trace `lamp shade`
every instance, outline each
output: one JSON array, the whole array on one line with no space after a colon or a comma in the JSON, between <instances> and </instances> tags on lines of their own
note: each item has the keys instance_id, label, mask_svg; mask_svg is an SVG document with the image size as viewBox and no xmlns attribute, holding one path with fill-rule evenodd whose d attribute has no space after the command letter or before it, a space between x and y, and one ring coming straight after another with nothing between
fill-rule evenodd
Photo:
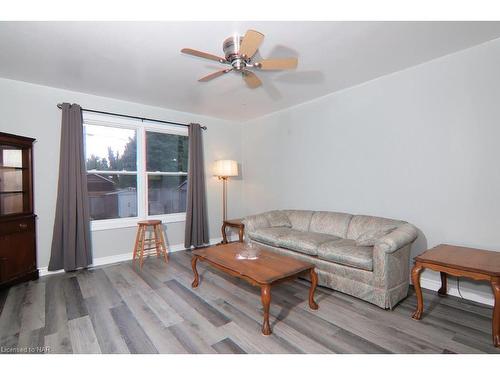
<instances>
[{"instance_id":1,"label":"lamp shade","mask_svg":"<svg viewBox=\"0 0 500 375\"><path fill-rule=\"evenodd\" d=\"M214 162L213 171L214 175L220 177L226 177L237 176L238 174L238 166L237 161L233 160L218 160Z\"/></svg>"}]
</instances>

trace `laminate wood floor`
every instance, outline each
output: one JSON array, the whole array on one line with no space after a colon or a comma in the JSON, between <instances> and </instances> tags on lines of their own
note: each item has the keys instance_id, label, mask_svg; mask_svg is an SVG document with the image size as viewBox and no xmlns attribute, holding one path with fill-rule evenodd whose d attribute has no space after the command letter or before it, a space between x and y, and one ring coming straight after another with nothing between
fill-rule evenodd
<instances>
[{"instance_id":1,"label":"laminate wood floor","mask_svg":"<svg viewBox=\"0 0 500 375\"><path fill-rule=\"evenodd\" d=\"M197 289L191 289L192 275L189 252L171 253L169 265L155 258L146 259L142 272L134 267L131 261L72 273L56 274L0 291L0 352L27 351L38 352L45 348L51 353L494 353L500 353L491 343L491 307L450 297L439 298L432 291L424 294L425 307L424 318L420 323L409 318L416 304L413 292L392 311L386 311L353 297L324 288L317 288L316 299L320 306L318 311L309 310L307 300L309 284L306 280L291 281L272 288L271 317L272 336L261 335L262 309L259 290L242 281L226 275L198 262L201 281Z\"/></svg>"}]
</instances>

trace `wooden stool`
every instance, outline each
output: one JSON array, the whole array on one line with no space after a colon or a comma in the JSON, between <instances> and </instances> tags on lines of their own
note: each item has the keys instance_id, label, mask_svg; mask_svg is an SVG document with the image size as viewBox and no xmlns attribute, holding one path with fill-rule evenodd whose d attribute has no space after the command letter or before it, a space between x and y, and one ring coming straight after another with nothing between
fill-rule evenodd
<instances>
[{"instance_id":1,"label":"wooden stool","mask_svg":"<svg viewBox=\"0 0 500 375\"><path fill-rule=\"evenodd\" d=\"M163 256L166 263L168 263L168 250L165 241L163 231L161 225L162 224L161 220L147 220L138 222L138 229L133 254L133 258L134 264L136 259L139 259L140 267L141 269L143 265L145 252L147 252L148 257L154 248L156 251L156 255L159 257ZM146 238L146 231L151 228L151 229L149 238Z\"/></svg>"}]
</instances>

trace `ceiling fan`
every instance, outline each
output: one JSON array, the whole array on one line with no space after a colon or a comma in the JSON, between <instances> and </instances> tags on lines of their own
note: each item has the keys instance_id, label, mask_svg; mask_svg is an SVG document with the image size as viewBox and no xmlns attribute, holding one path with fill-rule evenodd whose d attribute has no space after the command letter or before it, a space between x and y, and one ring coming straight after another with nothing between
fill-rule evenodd
<instances>
[{"instance_id":1,"label":"ceiling fan","mask_svg":"<svg viewBox=\"0 0 500 375\"><path fill-rule=\"evenodd\" d=\"M219 62L229 66L221 70L217 71L199 79L198 82L206 82L233 71L241 74L246 83L249 88L256 88L263 84L254 72L256 70L275 70L296 69L298 62L297 58L266 59L256 62L252 61L256 53L264 38L263 34L254 30L248 30L244 36L235 35L226 39L223 43L224 58L211 54L188 48L183 48L181 52L187 54Z\"/></svg>"}]
</instances>

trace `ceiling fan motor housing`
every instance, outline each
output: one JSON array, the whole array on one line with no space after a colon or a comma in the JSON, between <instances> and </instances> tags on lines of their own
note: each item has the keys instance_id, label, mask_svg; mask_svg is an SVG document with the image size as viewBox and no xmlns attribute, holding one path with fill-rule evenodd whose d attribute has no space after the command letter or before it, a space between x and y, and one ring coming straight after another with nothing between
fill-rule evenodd
<instances>
[{"instance_id":1,"label":"ceiling fan motor housing","mask_svg":"<svg viewBox=\"0 0 500 375\"><path fill-rule=\"evenodd\" d=\"M240 46L243 39L243 37L236 35L235 35L225 39L223 43L223 50L225 54L225 56L228 61L232 61L235 58L239 57Z\"/></svg>"},{"instance_id":2,"label":"ceiling fan motor housing","mask_svg":"<svg viewBox=\"0 0 500 375\"><path fill-rule=\"evenodd\" d=\"M223 52L224 50L226 60L229 61L235 70L241 70L245 68L249 62L249 59L245 60L240 54L240 46L243 39L242 36L235 35L227 38L223 43Z\"/></svg>"}]
</instances>

